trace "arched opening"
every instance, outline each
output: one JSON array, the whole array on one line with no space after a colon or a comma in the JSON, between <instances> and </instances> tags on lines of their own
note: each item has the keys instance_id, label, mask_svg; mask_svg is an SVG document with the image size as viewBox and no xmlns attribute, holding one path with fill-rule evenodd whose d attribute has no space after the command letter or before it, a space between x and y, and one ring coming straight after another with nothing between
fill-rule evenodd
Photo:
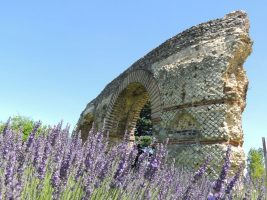
<instances>
[{"instance_id":1,"label":"arched opening","mask_svg":"<svg viewBox=\"0 0 267 200\"><path fill-rule=\"evenodd\" d=\"M110 138L113 142L120 141L124 136L126 130L131 136L130 140L134 141L134 134L143 134L142 132L137 133L136 128L137 120L139 124L139 131L141 130L140 127L142 125L140 121L140 112L143 111L148 112L147 110L143 110L147 107L151 105L147 103L150 101L149 94L144 86L139 83L135 82L129 84L118 96L118 97L114 104L112 111L110 115L112 118L112 123L109 130ZM150 110L150 118L151 116L151 108L146 108ZM152 127L152 123L150 126ZM152 134L152 129L151 132Z\"/></svg>"},{"instance_id":2,"label":"arched opening","mask_svg":"<svg viewBox=\"0 0 267 200\"><path fill-rule=\"evenodd\" d=\"M79 125L77 130L81 131L81 137L83 141L87 141L86 140L88 136L88 134L91 129L93 125L94 119L94 117L92 113L87 113L82 120L83 120L81 124Z\"/></svg>"},{"instance_id":3,"label":"arched opening","mask_svg":"<svg viewBox=\"0 0 267 200\"><path fill-rule=\"evenodd\" d=\"M116 90L113 94L108 106L104 119L102 120L104 125L104 131L109 134L111 142L119 142L123 137L126 130L134 136L134 129L136 126L137 121L140 116L140 113L145 104L149 101L151 104L151 120L153 123L153 135L157 135L159 131L159 125L161 122L162 105L161 96L158 85L156 80L150 72L143 70L134 70L127 74L124 79L120 81L116 88Z\"/></svg>"},{"instance_id":4,"label":"arched opening","mask_svg":"<svg viewBox=\"0 0 267 200\"><path fill-rule=\"evenodd\" d=\"M152 126L151 109L151 102L149 101L147 101L145 105L143 107L140 112L139 117L137 120L136 124L135 131L134 135L138 137L143 136L152 136L152 130L153 124Z\"/></svg>"}]
</instances>

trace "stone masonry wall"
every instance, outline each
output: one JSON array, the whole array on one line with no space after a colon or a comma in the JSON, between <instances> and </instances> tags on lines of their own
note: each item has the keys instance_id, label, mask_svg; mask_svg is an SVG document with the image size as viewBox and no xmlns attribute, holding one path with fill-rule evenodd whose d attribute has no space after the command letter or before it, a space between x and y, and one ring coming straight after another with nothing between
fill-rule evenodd
<instances>
[{"instance_id":1,"label":"stone masonry wall","mask_svg":"<svg viewBox=\"0 0 267 200\"><path fill-rule=\"evenodd\" d=\"M109 131L113 142L121 141L125 130L132 132L141 109L148 99L151 103L154 135L160 143L169 137L169 145L170 155L176 159L178 165L183 165L193 169L199 165L208 154L212 154L214 158L210 165L211 174L217 175L218 171L215 164L221 163L227 146L231 144L233 151L231 161L234 167L244 163L242 120L242 113L245 107L248 82L243 66L246 59L251 52L252 43L249 37L249 22L246 14L242 11L235 11L220 19L213 20L193 27L171 38L139 60L106 86L99 96L88 104L82 113L76 128L81 131L85 139L94 121L97 130Z\"/></svg>"}]
</instances>

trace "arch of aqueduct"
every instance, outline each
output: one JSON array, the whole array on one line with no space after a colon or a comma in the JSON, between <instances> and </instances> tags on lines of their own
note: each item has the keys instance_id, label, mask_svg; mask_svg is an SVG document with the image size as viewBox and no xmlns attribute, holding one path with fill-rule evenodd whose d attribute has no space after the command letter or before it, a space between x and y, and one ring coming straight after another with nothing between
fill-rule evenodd
<instances>
[{"instance_id":1,"label":"arch of aqueduct","mask_svg":"<svg viewBox=\"0 0 267 200\"><path fill-rule=\"evenodd\" d=\"M241 116L246 104L246 96L248 81L242 65L251 52L252 43L249 37L249 23L246 13L237 10L220 19L213 20L193 27L171 38L136 62L105 87L99 96L89 103L81 114L77 127L82 133L82 137L86 138L93 121L99 130L109 131L111 140L115 142L121 140L125 130L132 131L139 116L141 109L148 100L151 102L152 110L153 132L159 142L169 139L168 147L170 151L170 155L176 158L177 163L192 168L201 163L208 154L212 154L214 159L211 164L221 162L228 143L232 146L233 154L231 159L234 166L238 165L244 162L242 121Z\"/></svg>"}]
</instances>

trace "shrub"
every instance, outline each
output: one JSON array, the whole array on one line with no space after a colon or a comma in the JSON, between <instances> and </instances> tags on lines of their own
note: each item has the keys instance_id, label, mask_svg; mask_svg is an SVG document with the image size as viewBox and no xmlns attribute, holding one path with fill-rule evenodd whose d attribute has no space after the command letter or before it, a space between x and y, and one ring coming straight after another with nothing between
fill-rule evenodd
<instances>
[{"instance_id":1,"label":"shrub","mask_svg":"<svg viewBox=\"0 0 267 200\"><path fill-rule=\"evenodd\" d=\"M140 145L142 147L146 147L150 146L153 142L153 137L151 136L139 136L141 137L136 136L136 143Z\"/></svg>"},{"instance_id":2,"label":"shrub","mask_svg":"<svg viewBox=\"0 0 267 200\"><path fill-rule=\"evenodd\" d=\"M255 182L260 179L265 175L264 160L263 150L260 147L259 149L251 148L248 154L247 163L248 172L250 175L251 179Z\"/></svg>"},{"instance_id":3,"label":"shrub","mask_svg":"<svg viewBox=\"0 0 267 200\"><path fill-rule=\"evenodd\" d=\"M26 140L34 127L34 125L36 122L28 117L22 116L20 114L9 119L9 122L12 129L14 131L22 133L23 137L22 136L23 140ZM38 134L42 132L46 132L48 130L48 126L43 125L39 127L36 134L38 135ZM6 125L2 122L0 122L0 132L2 132L5 126Z\"/></svg>"},{"instance_id":4,"label":"shrub","mask_svg":"<svg viewBox=\"0 0 267 200\"><path fill-rule=\"evenodd\" d=\"M208 159L203 165L195 174L190 173L183 169L176 168L173 161L172 165L167 165L167 152L165 146L158 144L154 153L149 156L146 152L140 155L135 166L137 151L135 146L131 146L125 141L114 147L110 148L102 133L96 133L90 132L87 140L83 143L80 137L80 134L76 134L69 138L69 127L62 128L62 123L49 129L48 134L42 131L37 138L36 134L40 127L40 123L35 123L34 127L31 131L26 141L22 141L22 135L11 129L9 124L5 125L4 129L0 135L0 192L2 199L60 199L64 200L73 199L149 199L160 199L169 200L182 199L186 200L193 199L231 199L244 199L246 190L240 188L237 193L233 193L233 187L238 186L238 182L241 168L232 179L228 179L227 174L229 166L229 162L230 148L227 152L224 165L220 176L214 185L205 175Z\"/></svg>"}]
</instances>

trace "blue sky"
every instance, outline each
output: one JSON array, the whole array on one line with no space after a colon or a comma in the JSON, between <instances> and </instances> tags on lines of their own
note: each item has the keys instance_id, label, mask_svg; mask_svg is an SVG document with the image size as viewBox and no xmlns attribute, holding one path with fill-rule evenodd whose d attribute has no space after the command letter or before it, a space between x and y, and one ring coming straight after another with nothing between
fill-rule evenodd
<instances>
[{"instance_id":1,"label":"blue sky","mask_svg":"<svg viewBox=\"0 0 267 200\"><path fill-rule=\"evenodd\" d=\"M133 1L123 0L104 1L100 0L79 0L71 1L65 0L25 1L1 1L0 7L0 121L4 121L10 116L18 114L28 116L36 120L40 119L47 124L55 124L62 119L74 126L86 104L100 93L107 83L112 80L135 61L166 40L187 28L197 24L211 19L223 17L228 12L241 9L248 13L251 23L251 36L254 41L253 52L245 64L250 83L247 100L247 106L243 119L243 124L245 135L245 148L246 152L251 147L259 147L261 143L261 137L267 134L265 126L267 122L267 109L266 105L267 93L267 67L267 41L266 37L267 31L266 21L267 17L267 3L263 0L254 1L232 0L217 1L211 0L194 1L190 0L185 1L171 0L137 0Z\"/></svg>"}]
</instances>

